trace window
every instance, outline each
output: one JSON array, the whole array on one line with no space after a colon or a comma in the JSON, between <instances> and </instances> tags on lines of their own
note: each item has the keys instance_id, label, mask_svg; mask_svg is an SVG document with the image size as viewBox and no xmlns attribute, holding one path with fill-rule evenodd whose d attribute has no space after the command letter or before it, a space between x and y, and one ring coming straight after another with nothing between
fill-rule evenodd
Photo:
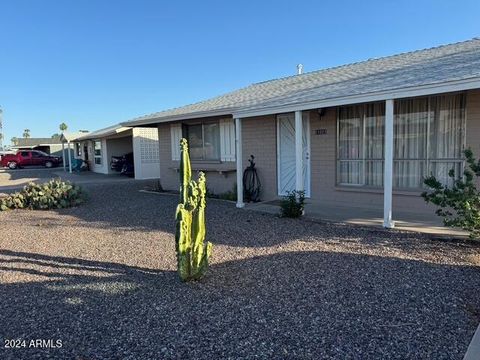
<instances>
[{"instance_id":1,"label":"window","mask_svg":"<svg viewBox=\"0 0 480 360\"><path fill-rule=\"evenodd\" d=\"M79 143L75 143L75 150L76 156L80 157L82 155L81 150L81 144Z\"/></svg>"},{"instance_id":2,"label":"window","mask_svg":"<svg viewBox=\"0 0 480 360\"><path fill-rule=\"evenodd\" d=\"M447 176L450 169L454 169L458 175L462 172L465 125L465 97L463 94L445 95L432 97L401 100L395 103L394 134L394 167L393 171L395 188L423 188L423 178L432 174L443 183L450 183L451 179Z\"/></svg>"},{"instance_id":3,"label":"window","mask_svg":"<svg viewBox=\"0 0 480 360\"><path fill-rule=\"evenodd\" d=\"M395 101L393 164L393 184L394 188L415 189L423 188L423 178L433 173L443 183L449 183L448 171L453 168L457 174L461 174L463 163L462 154L465 130L465 95L455 94ZM369 104L341 107L338 114L337 171L337 182L342 185L359 185L377 187L383 187L384 127L384 103Z\"/></svg>"},{"instance_id":4,"label":"window","mask_svg":"<svg viewBox=\"0 0 480 360\"><path fill-rule=\"evenodd\" d=\"M186 126L187 138L189 144L190 156L192 160L220 160L220 137L219 122L213 123L205 123Z\"/></svg>"},{"instance_id":5,"label":"window","mask_svg":"<svg viewBox=\"0 0 480 360\"><path fill-rule=\"evenodd\" d=\"M46 157L50 156L50 155L42 151L36 150L37 151L32 151L32 157Z\"/></svg>"},{"instance_id":6,"label":"window","mask_svg":"<svg viewBox=\"0 0 480 360\"><path fill-rule=\"evenodd\" d=\"M102 163L102 148L101 141L97 140L98 141L94 141L94 163L97 165L101 165Z\"/></svg>"},{"instance_id":7,"label":"window","mask_svg":"<svg viewBox=\"0 0 480 360\"><path fill-rule=\"evenodd\" d=\"M383 144L384 122L384 103L371 103L373 104L357 105L339 108L338 121L337 178L338 184L347 185L358 185L379 186L383 186Z\"/></svg>"}]
</instances>

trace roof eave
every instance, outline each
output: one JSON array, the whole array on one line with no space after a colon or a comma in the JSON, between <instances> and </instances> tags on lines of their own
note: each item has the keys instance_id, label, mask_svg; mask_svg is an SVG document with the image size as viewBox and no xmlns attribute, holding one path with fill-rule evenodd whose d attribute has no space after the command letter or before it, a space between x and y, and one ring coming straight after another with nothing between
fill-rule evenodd
<instances>
[{"instance_id":1,"label":"roof eave","mask_svg":"<svg viewBox=\"0 0 480 360\"><path fill-rule=\"evenodd\" d=\"M120 123L121 126L138 127L144 125L150 125L160 123L166 123L170 122L200 118L212 117L221 116L231 116L233 112L233 109L221 109L223 110L218 110L202 112L195 112L178 115L170 116L165 116L149 117L144 119L134 120L129 121Z\"/></svg>"},{"instance_id":2,"label":"roof eave","mask_svg":"<svg viewBox=\"0 0 480 360\"><path fill-rule=\"evenodd\" d=\"M274 106L267 106L251 108L236 111L232 114L234 118L242 118L268 115L320 108L355 104L369 102L429 95L475 89L480 89L480 77L465 79L410 87L398 88L389 90L342 97L331 98L316 101L300 102Z\"/></svg>"}]
</instances>

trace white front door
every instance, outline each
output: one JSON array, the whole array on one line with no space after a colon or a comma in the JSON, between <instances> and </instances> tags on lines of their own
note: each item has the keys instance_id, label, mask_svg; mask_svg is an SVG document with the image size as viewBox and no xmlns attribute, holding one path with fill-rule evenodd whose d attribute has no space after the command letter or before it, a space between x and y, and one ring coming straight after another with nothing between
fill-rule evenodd
<instances>
[{"instance_id":1,"label":"white front door","mask_svg":"<svg viewBox=\"0 0 480 360\"><path fill-rule=\"evenodd\" d=\"M277 116L277 148L278 194L282 196L286 195L287 191L291 191L295 190L296 175L295 172L296 168L295 155L295 116L292 112L288 114L282 114ZM303 170L304 188L306 197L310 197L310 123L308 113L303 113Z\"/></svg>"}]
</instances>

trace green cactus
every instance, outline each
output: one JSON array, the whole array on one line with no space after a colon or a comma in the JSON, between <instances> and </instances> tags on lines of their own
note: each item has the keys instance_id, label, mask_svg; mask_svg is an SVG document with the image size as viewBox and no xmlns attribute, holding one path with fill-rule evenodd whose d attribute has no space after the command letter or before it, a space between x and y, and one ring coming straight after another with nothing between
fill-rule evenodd
<instances>
[{"instance_id":1,"label":"green cactus","mask_svg":"<svg viewBox=\"0 0 480 360\"><path fill-rule=\"evenodd\" d=\"M208 268L208 262L212 249L212 244L209 242L205 242L206 230L205 218L206 198L206 183L205 174L200 171L198 181L191 180L191 169L188 151L188 144L186 139L182 139L180 143L181 149L180 174L180 201L176 211L176 247L178 266L178 272L182 281L198 280L205 274Z\"/></svg>"}]
</instances>

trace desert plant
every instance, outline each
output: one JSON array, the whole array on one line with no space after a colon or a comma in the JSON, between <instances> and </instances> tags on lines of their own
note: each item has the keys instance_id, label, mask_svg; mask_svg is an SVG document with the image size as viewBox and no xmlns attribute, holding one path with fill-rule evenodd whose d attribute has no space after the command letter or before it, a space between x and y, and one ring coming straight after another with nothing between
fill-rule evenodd
<instances>
[{"instance_id":1,"label":"desert plant","mask_svg":"<svg viewBox=\"0 0 480 360\"><path fill-rule=\"evenodd\" d=\"M287 191L287 195L281 201L280 208L281 206L281 216L284 217L297 218L303 215L304 211L305 197L305 191L300 191L295 190L291 191Z\"/></svg>"},{"instance_id":2,"label":"desert plant","mask_svg":"<svg viewBox=\"0 0 480 360\"><path fill-rule=\"evenodd\" d=\"M0 211L15 209L20 209L43 210L59 208L65 208L75 206L81 204L85 199L85 194L80 187L74 184L57 179L53 179L46 183L42 184L30 183L23 188L20 192L16 192L10 195L0 199Z\"/></svg>"},{"instance_id":3,"label":"desert plant","mask_svg":"<svg viewBox=\"0 0 480 360\"><path fill-rule=\"evenodd\" d=\"M176 211L176 233L175 237L176 243L177 263L178 273L182 281L198 280L205 274L208 268L208 263L212 248L211 242L205 242L206 230L205 218L206 198L206 181L204 172L199 173L198 181L191 180L191 168L188 150L188 144L186 139L182 139L180 143L181 149L180 174L180 201Z\"/></svg>"},{"instance_id":4,"label":"desert plant","mask_svg":"<svg viewBox=\"0 0 480 360\"><path fill-rule=\"evenodd\" d=\"M463 173L463 177L458 177L452 168L448 174L453 182L452 186L444 185L432 175L424 180L424 184L431 190L421 193L427 203L431 203L439 207L436 211L437 215L443 217L445 226L454 227L459 227L469 232L471 238L476 238L480 236L480 192L476 187L475 178L480 178L480 161L476 161L471 149L466 149L464 154L467 165Z\"/></svg>"}]
</instances>

